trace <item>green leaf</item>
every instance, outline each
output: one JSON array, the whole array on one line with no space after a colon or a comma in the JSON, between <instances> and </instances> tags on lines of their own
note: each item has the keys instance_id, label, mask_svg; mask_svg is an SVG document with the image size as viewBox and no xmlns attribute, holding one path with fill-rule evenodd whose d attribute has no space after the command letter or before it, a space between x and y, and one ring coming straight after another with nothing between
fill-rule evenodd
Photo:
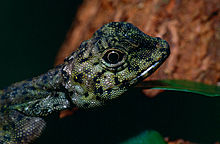
<instances>
[{"instance_id":1,"label":"green leaf","mask_svg":"<svg viewBox=\"0 0 220 144\"><path fill-rule=\"evenodd\" d=\"M172 90L179 91L190 92L203 95L212 97L219 96L220 96L220 87L218 86L213 85L209 85L202 83L190 81L184 80L156 80L154 81L145 81L140 83L135 87L139 87L149 89L155 89Z\"/></svg>"},{"instance_id":2,"label":"green leaf","mask_svg":"<svg viewBox=\"0 0 220 144\"><path fill-rule=\"evenodd\" d=\"M166 143L163 138L158 132L151 130L147 130L142 133L136 136L129 139L124 142L120 143L121 144L166 144Z\"/></svg>"}]
</instances>

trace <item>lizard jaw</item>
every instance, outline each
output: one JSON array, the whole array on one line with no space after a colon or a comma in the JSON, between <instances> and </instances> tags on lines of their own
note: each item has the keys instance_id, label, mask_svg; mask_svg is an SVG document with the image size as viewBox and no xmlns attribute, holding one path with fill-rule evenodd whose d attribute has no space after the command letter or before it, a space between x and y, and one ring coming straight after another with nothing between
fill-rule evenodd
<instances>
[{"instance_id":1,"label":"lizard jaw","mask_svg":"<svg viewBox=\"0 0 220 144\"><path fill-rule=\"evenodd\" d=\"M141 73L139 77L141 77L145 78L149 72L150 71L155 68L157 68L157 66L161 63L159 61L155 63L147 69Z\"/></svg>"},{"instance_id":2,"label":"lizard jaw","mask_svg":"<svg viewBox=\"0 0 220 144\"><path fill-rule=\"evenodd\" d=\"M162 62L158 61L156 62L148 68L142 72L139 74L141 75L139 75L131 81L132 84L136 83L136 82L144 79L154 72L161 64L161 63Z\"/></svg>"}]
</instances>

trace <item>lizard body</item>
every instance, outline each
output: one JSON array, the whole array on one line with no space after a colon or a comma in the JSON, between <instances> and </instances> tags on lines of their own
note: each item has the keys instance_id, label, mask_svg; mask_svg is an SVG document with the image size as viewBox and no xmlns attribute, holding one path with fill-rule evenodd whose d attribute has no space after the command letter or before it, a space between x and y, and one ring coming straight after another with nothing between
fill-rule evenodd
<instances>
[{"instance_id":1,"label":"lizard body","mask_svg":"<svg viewBox=\"0 0 220 144\"><path fill-rule=\"evenodd\" d=\"M169 46L167 42L159 38L154 38L147 35L142 32L136 27L129 23L125 22L112 22L105 25L95 32L92 38L83 42L78 49L65 59L64 63L50 70L46 73L31 79L16 83L1 91L0 92L0 143L28 143L40 135L46 124L44 117L48 116L51 113L75 107L84 108L91 108L103 105L110 100L118 97L141 80L153 73L165 60L169 55Z\"/></svg>"}]
</instances>

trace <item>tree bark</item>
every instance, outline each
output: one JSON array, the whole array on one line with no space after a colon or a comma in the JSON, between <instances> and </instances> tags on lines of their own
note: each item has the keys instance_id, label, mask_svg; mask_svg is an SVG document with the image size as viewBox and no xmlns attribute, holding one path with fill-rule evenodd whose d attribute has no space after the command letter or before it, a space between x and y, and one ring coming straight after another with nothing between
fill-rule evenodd
<instances>
[{"instance_id":1,"label":"tree bark","mask_svg":"<svg viewBox=\"0 0 220 144\"><path fill-rule=\"evenodd\" d=\"M219 0L84 0L83 4L79 7L77 15L68 33L65 41L61 47L56 59L56 64L62 63L65 57L71 54L79 46L81 42L90 38L94 32L102 26L102 25L112 21L126 21L132 23L148 35L161 37L169 42L171 50L171 55L158 71L153 74L149 79L184 79L202 82L209 84L220 84L220 7Z\"/></svg>"}]
</instances>

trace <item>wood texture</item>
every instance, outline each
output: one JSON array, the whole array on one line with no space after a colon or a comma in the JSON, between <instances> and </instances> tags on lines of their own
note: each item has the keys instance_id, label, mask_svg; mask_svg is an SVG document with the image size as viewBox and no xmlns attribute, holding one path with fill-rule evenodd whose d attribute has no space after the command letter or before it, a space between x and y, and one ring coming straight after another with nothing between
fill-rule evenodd
<instances>
[{"instance_id":1,"label":"wood texture","mask_svg":"<svg viewBox=\"0 0 220 144\"><path fill-rule=\"evenodd\" d=\"M219 84L220 78L220 7L219 0L84 0L83 4L79 7L77 15L67 35L66 40L63 44L57 56L56 64L62 63L64 58L70 54L79 46L81 42L91 37L94 32L104 24L113 21L124 21L131 22L147 34L153 36L161 37L169 42L171 49L171 55L164 65L148 79L184 79L203 82L209 84Z\"/></svg>"}]
</instances>

